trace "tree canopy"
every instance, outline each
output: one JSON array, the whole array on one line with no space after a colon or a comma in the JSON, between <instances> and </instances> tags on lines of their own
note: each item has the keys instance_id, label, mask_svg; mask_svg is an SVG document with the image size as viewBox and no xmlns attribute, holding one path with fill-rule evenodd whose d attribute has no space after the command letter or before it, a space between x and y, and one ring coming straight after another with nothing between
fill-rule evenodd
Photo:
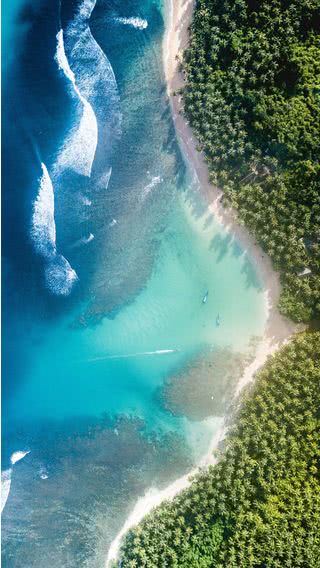
<instances>
[{"instance_id":1,"label":"tree canopy","mask_svg":"<svg viewBox=\"0 0 320 568\"><path fill-rule=\"evenodd\" d=\"M252 389L246 393L235 423L228 435L225 449L218 463L198 475L190 486L172 501L162 504L127 534L121 550L121 568L160 568L165 567L196 568L303 567L316 568L320 567L320 377L320 332L301 334L271 358L260 372Z\"/></svg>"},{"instance_id":2,"label":"tree canopy","mask_svg":"<svg viewBox=\"0 0 320 568\"><path fill-rule=\"evenodd\" d=\"M223 187L226 200L238 210L240 217L253 233L282 275L283 291L279 306L282 312L297 321L307 322L320 317L320 33L320 0L198 0L191 31L190 45L185 54L183 66L186 78L186 85L183 93L185 114L194 129L207 160L212 181Z\"/></svg>"}]
</instances>

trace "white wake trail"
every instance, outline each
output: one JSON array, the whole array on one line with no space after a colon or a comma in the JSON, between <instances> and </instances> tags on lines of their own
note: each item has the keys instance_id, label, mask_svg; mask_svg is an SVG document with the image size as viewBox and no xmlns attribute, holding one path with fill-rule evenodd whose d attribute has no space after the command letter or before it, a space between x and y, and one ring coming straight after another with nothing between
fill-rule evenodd
<instances>
[{"instance_id":1,"label":"white wake trail","mask_svg":"<svg viewBox=\"0 0 320 568\"><path fill-rule=\"evenodd\" d=\"M141 352L130 354L118 355L114 355L102 356L88 359L87 362L91 362L100 361L111 359L120 359L133 358L142 356L163 355L172 353L176 353L180 351L179 349L160 349L162 350L149 351Z\"/></svg>"}]
</instances>

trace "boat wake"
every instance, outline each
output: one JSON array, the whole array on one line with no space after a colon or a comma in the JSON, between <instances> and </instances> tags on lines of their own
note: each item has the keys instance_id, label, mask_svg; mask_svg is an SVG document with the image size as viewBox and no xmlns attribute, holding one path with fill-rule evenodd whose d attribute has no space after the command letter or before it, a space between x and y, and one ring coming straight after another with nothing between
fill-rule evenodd
<instances>
[{"instance_id":1,"label":"boat wake","mask_svg":"<svg viewBox=\"0 0 320 568\"><path fill-rule=\"evenodd\" d=\"M163 355L172 353L176 353L180 351L179 349L161 349L163 350L148 351L135 353L131 354L117 355L110 355L92 358L91 358L86 361L90 362L101 361L111 359L120 359L133 358L142 356Z\"/></svg>"},{"instance_id":2,"label":"boat wake","mask_svg":"<svg viewBox=\"0 0 320 568\"><path fill-rule=\"evenodd\" d=\"M49 173L45 164L41 162L42 171L42 175L40 179L38 195L34 203L31 227L31 237L33 241L36 252L42 256L47 262L45 269L45 281L47 286L54 295L68 295L77 279L77 275L68 262L62 255L57 254L56 243L56 229L54 215L54 191L52 182Z\"/></svg>"}]
</instances>

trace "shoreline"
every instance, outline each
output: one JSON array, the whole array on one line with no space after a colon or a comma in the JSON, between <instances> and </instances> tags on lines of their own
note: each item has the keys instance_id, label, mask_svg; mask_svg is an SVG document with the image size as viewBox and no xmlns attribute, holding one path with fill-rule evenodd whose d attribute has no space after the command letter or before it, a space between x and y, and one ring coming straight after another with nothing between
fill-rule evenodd
<instances>
[{"instance_id":1,"label":"shoreline","mask_svg":"<svg viewBox=\"0 0 320 568\"><path fill-rule=\"evenodd\" d=\"M179 69L179 57L188 44L189 35L188 28L191 24L195 0L165 0L166 28L163 43L163 58L167 92L178 143L187 166L192 169L199 183L200 190L208 205L208 209L234 238L239 242L254 264L263 285L267 318L264 335L257 348L254 360L247 366L236 388L234 402L238 403L242 389L253 380L256 372L263 366L267 359L299 329L295 323L279 314L277 307L281 289L279 274L274 271L270 260L245 227L240 224L235 211L222 206L221 199L223 192L209 182L208 168L202 153L198 152L196 139L182 112L182 96L172 94L179 91L184 84L184 78ZM191 484L191 480L200 470L216 463L217 459L213 454L227 434L227 420L229 416L226 416L221 426L212 437L208 450L196 467L161 490L150 488L137 502L122 528L110 545L105 566L107 568L117 559L122 539L129 529L136 525L152 510L164 501L172 499Z\"/></svg>"}]
</instances>

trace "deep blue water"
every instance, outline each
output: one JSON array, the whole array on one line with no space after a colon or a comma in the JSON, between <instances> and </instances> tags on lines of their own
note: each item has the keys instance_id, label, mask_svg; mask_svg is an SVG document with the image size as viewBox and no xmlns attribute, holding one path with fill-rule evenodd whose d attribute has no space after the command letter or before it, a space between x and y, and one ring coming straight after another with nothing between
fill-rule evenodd
<instances>
[{"instance_id":1,"label":"deep blue water","mask_svg":"<svg viewBox=\"0 0 320 568\"><path fill-rule=\"evenodd\" d=\"M3 300L2 304L3 344L2 466L6 488L11 490L3 513L3 563L5 567L75 566L104 567L109 545L138 498L151 486L161 487L189 469L205 451L211 434L221 423L224 407L224 379L233 356L247 354L251 339L262 334L264 321L262 286L246 253L207 211L191 171L185 167L176 139L165 89L162 55L164 16L161 0L99 0L49 1L9 4L4 9L3 50L11 53L3 70ZM200 370L198 363L219 355L220 367L214 362L213 381L221 381L221 400L213 400L215 410L202 421L191 420L187 409L178 415L169 412L160 393L164 382L188 369L196 388ZM12 456L16 451L30 452L12 465ZM201 303L208 289L208 302ZM215 324L219 314L223 325Z\"/></svg>"}]
</instances>

